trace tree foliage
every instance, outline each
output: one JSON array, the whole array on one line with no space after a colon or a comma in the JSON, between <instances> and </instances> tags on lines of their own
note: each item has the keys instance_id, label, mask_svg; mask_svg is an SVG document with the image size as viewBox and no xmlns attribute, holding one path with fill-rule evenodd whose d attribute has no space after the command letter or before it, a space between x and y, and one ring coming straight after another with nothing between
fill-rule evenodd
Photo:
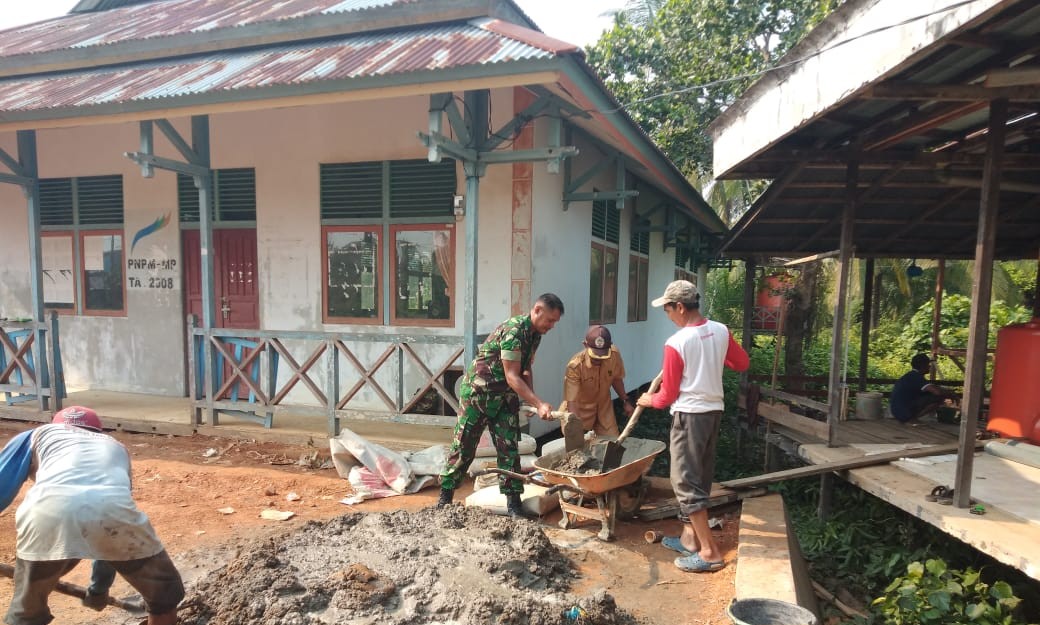
<instances>
[{"instance_id":1,"label":"tree foliage","mask_svg":"<svg viewBox=\"0 0 1040 625\"><path fill-rule=\"evenodd\" d=\"M769 67L837 4L840 0L668 0L662 4L654 1L651 19L631 8L616 15L613 28L587 50L589 62L632 116L686 175L693 176L711 171L711 142L705 127L727 107L755 80L757 72Z\"/></svg>"}]
</instances>

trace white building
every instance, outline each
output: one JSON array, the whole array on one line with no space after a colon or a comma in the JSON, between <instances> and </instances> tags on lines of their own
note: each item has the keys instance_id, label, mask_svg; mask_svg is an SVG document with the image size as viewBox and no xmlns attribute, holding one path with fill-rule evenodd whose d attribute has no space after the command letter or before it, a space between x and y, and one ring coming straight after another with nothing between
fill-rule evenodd
<instances>
[{"instance_id":1,"label":"white building","mask_svg":"<svg viewBox=\"0 0 1040 625\"><path fill-rule=\"evenodd\" d=\"M327 416L332 431L339 417L361 416L407 422L452 423L450 386L476 341L506 317L526 312L539 293L556 292L565 302L566 315L540 347L535 370L536 390L552 402L560 399L563 367L592 322L608 325L625 357L630 388L650 380L660 363L662 342L672 329L646 305L679 271L693 275L724 226L685 179L625 114L585 63L582 50L546 36L509 0L291 0L171 0L149 3L83 0L79 13L5 31L0 39L0 190L0 317L31 320L2 326L4 332L40 333L48 310L58 311L63 378L70 389L95 389L182 397L194 386L199 419L222 408L269 414L304 410ZM443 416L413 414L424 388ZM0 391L28 383L0 365ZM20 356L13 339L3 349L9 364L40 348L41 340ZM188 328L188 314L198 315L197 330ZM210 377L200 364L215 358Z\"/></svg>"}]
</instances>

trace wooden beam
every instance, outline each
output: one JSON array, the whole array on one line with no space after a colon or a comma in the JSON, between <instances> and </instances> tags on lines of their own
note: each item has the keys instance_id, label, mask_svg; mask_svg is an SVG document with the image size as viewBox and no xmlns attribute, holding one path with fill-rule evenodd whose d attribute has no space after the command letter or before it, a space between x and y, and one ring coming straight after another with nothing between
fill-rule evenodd
<instances>
[{"instance_id":1,"label":"wooden beam","mask_svg":"<svg viewBox=\"0 0 1040 625\"><path fill-rule=\"evenodd\" d=\"M795 266L822 259L835 257L840 254L840 250L831 250L833 251L824 252L792 260L784 263L785 267Z\"/></svg>"},{"instance_id":2,"label":"wooden beam","mask_svg":"<svg viewBox=\"0 0 1040 625\"><path fill-rule=\"evenodd\" d=\"M760 401L758 408L758 415L767 420L799 432L810 435L819 440L826 441L828 436L828 429L826 423L790 412L786 405L771 405Z\"/></svg>"},{"instance_id":3,"label":"wooden beam","mask_svg":"<svg viewBox=\"0 0 1040 625\"><path fill-rule=\"evenodd\" d=\"M837 424L845 401L840 377L844 366L845 312L848 305L849 279L853 250L854 222L859 195L857 188L859 172L857 162L853 161L849 163L847 175L846 205L842 214L837 296L832 333L832 343L830 357L830 370L828 386L828 428L828 446L836 446Z\"/></svg>"},{"instance_id":4,"label":"wooden beam","mask_svg":"<svg viewBox=\"0 0 1040 625\"><path fill-rule=\"evenodd\" d=\"M987 106L985 102L970 102L972 103L938 107L939 111L932 109L912 114L893 128L880 127L874 132L867 134L864 138L866 151L879 150L892 146L907 138L924 132L983 109Z\"/></svg>"},{"instance_id":5,"label":"wooden beam","mask_svg":"<svg viewBox=\"0 0 1040 625\"><path fill-rule=\"evenodd\" d=\"M1023 86L1040 84L1040 67L1035 66L1024 66L992 70L988 73L984 84L987 88Z\"/></svg>"},{"instance_id":6,"label":"wooden beam","mask_svg":"<svg viewBox=\"0 0 1040 625\"><path fill-rule=\"evenodd\" d=\"M1040 101L1040 86L1036 85L992 88L977 84L935 84L913 83L888 83L874 86L865 91L862 97L869 99L885 99L935 101L986 101L997 99L1023 101Z\"/></svg>"},{"instance_id":7,"label":"wooden beam","mask_svg":"<svg viewBox=\"0 0 1040 625\"><path fill-rule=\"evenodd\" d=\"M838 460L770 473L763 475L720 482L721 486L728 488L750 488L787 480L889 463L905 458L917 458L951 453L958 449L957 442L911 449L899 450L866 455L846 460ZM973 436L971 443L971 451L984 446L985 441L976 441Z\"/></svg>"},{"instance_id":8,"label":"wooden beam","mask_svg":"<svg viewBox=\"0 0 1040 625\"><path fill-rule=\"evenodd\" d=\"M790 183L794 181L805 166L805 162L796 162L787 169L782 176L773 182L763 193L748 212L739 221L731 232L729 236L718 248L718 254L722 254L743 231L753 222L755 217L779 195Z\"/></svg>"},{"instance_id":9,"label":"wooden beam","mask_svg":"<svg viewBox=\"0 0 1040 625\"><path fill-rule=\"evenodd\" d=\"M875 249L886 247L892 242L900 238L915 227L920 225L931 217L957 201L970 191L967 189L957 189L941 200L931 208L926 210L913 219L905 226L882 240L880 244Z\"/></svg>"},{"instance_id":10,"label":"wooden beam","mask_svg":"<svg viewBox=\"0 0 1040 625\"><path fill-rule=\"evenodd\" d=\"M969 507L973 464L973 453L978 420L981 409L987 361L988 330L992 292L992 275L1000 196L1001 159L1003 154L1008 105L1007 99L991 101L989 119L989 138L983 188L980 200L979 224L976 242L976 258L974 263L964 396L962 406L958 458L954 488L956 505L961 508Z\"/></svg>"},{"instance_id":11,"label":"wooden beam","mask_svg":"<svg viewBox=\"0 0 1040 625\"><path fill-rule=\"evenodd\" d=\"M867 259L864 273L863 292L863 298L861 320L859 371L858 390L861 392L866 391L866 382L868 361L871 324L870 316L868 311L872 310L874 273L875 273L875 259Z\"/></svg>"},{"instance_id":12,"label":"wooden beam","mask_svg":"<svg viewBox=\"0 0 1040 625\"><path fill-rule=\"evenodd\" d=\"M885 187L889 182L901 173L906 166L905 164L899 164L881 176L874 180L868 188L860 194L858 200L861 204L867 200L880 189ZM819 229L812 235L805 239L803 243L796 247L796 251L802 250L812 243L820 238L842 219L842 213L838 213L832 217L831 223ZM857 185L852 187L853 191L858 187L858 181Z\"/></svg>"}]
</instances>

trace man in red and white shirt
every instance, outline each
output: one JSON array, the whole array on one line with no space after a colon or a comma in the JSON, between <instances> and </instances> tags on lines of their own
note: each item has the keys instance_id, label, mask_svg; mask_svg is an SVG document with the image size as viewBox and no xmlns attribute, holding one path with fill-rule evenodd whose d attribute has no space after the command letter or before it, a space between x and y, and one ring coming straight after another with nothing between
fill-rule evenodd
<instances>
[{"instance_id":1,"label":"man in red and white shirt","mask_svg":"<svg viewBox=\"0 0 1040 625\"><path fill-rule=\"evenodd\" d=\"M700 312L699 295L694 284L680 279L668 284L662 297L652 300L653 307L663 307L670 320L680 329L666 341L660 389L655 394L645 393L637 400L639 405L661 409L671 407L672 423L670 431L671 481L683 515L688 516L690 523L684 526L681 537L664 537L661 544L681 554L674 562L682 571L709 572L724 568L722 553L709 528L707 509L714 472L718 433L724 408L722 378L723 366L739 371L747 370L749 363L748 354L734 340L726 325L706 319Z\"/></svg>"}]
</instances>

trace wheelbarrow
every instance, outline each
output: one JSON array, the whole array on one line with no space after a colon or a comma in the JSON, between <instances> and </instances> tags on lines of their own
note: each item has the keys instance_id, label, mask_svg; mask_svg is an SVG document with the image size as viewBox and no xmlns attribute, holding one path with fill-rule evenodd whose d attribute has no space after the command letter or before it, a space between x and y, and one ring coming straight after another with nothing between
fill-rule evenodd
<instances>
[{"instance_id":1,"label":"wheelbarrow","mask_svg":"<svg viewBox=\"0 0 1040 625\"><path fill-rule=\"evenodd\" d=\"M550 489L549 493L561 491L574 493L576 497L572 502L561 497L560 506L563 514L559 524L562 529L569 529L583 520L597 520L602 523L598 538L604 541L612 541L615 536L615 523L618 518L632 518L639 509L648 488L643 478L650 468L655 457L666 448L665 442L643 439L629 438L626 442L625 453L619 467L608 472L585 474L568 472L551 468L562 463L569 452L562 450L538 458L533 465L542 473L542 479L527 475L491 468L480 472L504 475ZM596 440L586 444L586 452Z\"/></svg>"}]
</instances>

